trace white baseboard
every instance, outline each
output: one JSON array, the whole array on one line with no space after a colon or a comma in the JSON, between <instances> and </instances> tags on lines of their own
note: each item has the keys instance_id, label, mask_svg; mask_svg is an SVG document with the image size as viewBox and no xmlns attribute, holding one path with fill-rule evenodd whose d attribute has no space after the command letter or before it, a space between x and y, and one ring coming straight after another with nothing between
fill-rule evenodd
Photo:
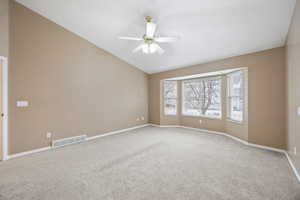
<instances>
[{"instance_id":1,"label":"white baseboard","mask_svg":"<svg viewBox=\"0 0 300 200\"><path fill-rule=\"evenodd\" d=\"M164 125L148 124L152 126L166 128L164 127L171 128L181 128L198 131L198 132L211 133L225 136L237 141L243 144L250 146L267 150L274 151L282 153L285 153L286 151L282 149L275 148L261 145L250 143L244 140L234 136L228 134L224 132L215 131L211 131L211 130L195 128L191 127L176 125Z\"/></svg>"},{"instance_id":2,"label":"white baseboard","mask_svg":"<svg viewBox=\"0 0 300 200\"><path fill-rule=\"evenodd\" d=\"M7 156L7 160L8 160L19 157L31 154L40 152L50 150L51 148L49 145L48 147L44 147L42 148L36 149L29 151L18 153L10 155Z\"/></svg>"},{"instance_id":3,"label":"white baseboard","mask_svg":"<svg viewBox=\"0 0 300 200\"><path fill-rule=\"evenodd\" d=\"M189 127L183 126L178 126L180 125L175 126L171 125L173 126L164 125L164 126L154 124L150 124L151 126L160 127L172 127L183 128L193 130L200 132L207 133L211 133L225 136L237 141L245 145L253 147L277 152L282 153L286 156L291 167L296 177L300 184L300 176L289 155L286 150L270 147L256 144L250 143L237 137L227 134L228 133L214 131L203 129Z\"/></svg>"},{"instance_id":4,"label":"white baseboard","mask_svg":"<svg viewBox=\"0 0 300 200\"><path fill-rule=\"evenodd\" d=\"M254 147L263 149L277 152L285 154L286 152L287 151L282 149L276 148L275 148L267 146L260 145L251 143L248 143L248 145Z\"/></svg>"},{"instance_id":5,"label":"white baseboard","mask_svg":"<svg viewBox=\"0 0 300 200\"><path fill-rule=\"evenodd\" d=\"M35 153L41 152L43 151L47 151L55 148L50 147L52 146L48 146L46 147L45 147L28 151L14 154L10 155L7 156L3 161L12 159L23 156L29 155ZM144 127L149 126L149 124L144 124L142 125L133 127L125 129L118 130L116 131L110 132L103 134L90 137L87 138L87 141L95 139L112 135L118 134L132 130Z\"/></svg>"},{"instance_id":6,"label":"white baseboard","mask_svg":"<svg viewBox=\"0 0 300 200\"><path fill-rule=\"evenodd\" d=\"M285 152L285 154L290 165L299 183L300 183L300 175L297 170L292 161L288 153L289 152Z\"/></svg>"},{"instance_id":7,"label":"white baseboard","mask_svg":"<svg viewBox=\"0 0 300 200\"><path fill-rule=\"evenodd\" d=\"M289 155L285 150L256 144L250 143L239 138L235 137L223 132L212 131L204 129L201 129L183 126L175 125L164 125L148 124L144 124L142 125L133 127L110 132L103 134L90 137L87 138L87 141L118 134L136 129L142 128L147 126L151 126L165 128L183 128L193 130L200 132L216 134L225 136L235 140L245 145L251 146L257 148L273 151L285 154L290 165L296 177L300 184L300 176ZM9 155L4 159L2 160L8 160L27 155L44 151L50 150L53 149L49 146L45 147L15 154Z\"/></svg>"},{"instance_id":8,"label":"white baseboard","mask_svg":"<svg viewBox=\"0 0 300 200\"><path fill-rule=\"evenodd\" d=\"M230 138L240 142L246 145L248 145L248 142L236 137L230 135L226 133L222 132L215 131L204 129L195 128L186 126L174 125L162 125L152 124L148 124L155 127L168 128L182 128L196 131L205 133L209 133L221 135L228 137L230 137Z\"/></svg>"},{"instance_id":9,"label":"white baseboard","mask_svg":"<svg viewBox=\"0 0 300 200\"><path fill-rule=\"evenodd\" d=\"M165 128L177 128L182 126L174 125L159 125L150 123L147 125L151 126Z\"/></svg>"},{"instance_id":10,"label":"white baseboard","mask_svg":"<svg viewBox=\"0 0 300 200\"><path fill-rule=\"evenodd\" d=\"M142 128L151 125L149 124L144 124L142 125L133 127L125 129L123 129L119 130L106 133L103 134L90 137L87 138L87 141L96 139L104 137L113 135L118 134L129 131L136 129Z\"/></svg>"}]
</instances>

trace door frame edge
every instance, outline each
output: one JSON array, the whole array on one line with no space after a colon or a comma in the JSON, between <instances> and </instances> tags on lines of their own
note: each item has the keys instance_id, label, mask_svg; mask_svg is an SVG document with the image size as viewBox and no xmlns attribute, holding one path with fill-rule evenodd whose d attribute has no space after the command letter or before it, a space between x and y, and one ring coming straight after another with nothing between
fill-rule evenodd
<instances>
[{"instance_id":1,"label":"door frame edge","mask_svg":"<svg viewBox=\"0 0 300 200\"><path fill-rule=\"evenodd\" d=\"M7 57L0 56L0 60L3 62L2 77L2 111L4 115L3 117L2 136L2 153L3 151L2 160L4 161L9 159L8 152L8 61Z\"/></svg>"}]
</instances>

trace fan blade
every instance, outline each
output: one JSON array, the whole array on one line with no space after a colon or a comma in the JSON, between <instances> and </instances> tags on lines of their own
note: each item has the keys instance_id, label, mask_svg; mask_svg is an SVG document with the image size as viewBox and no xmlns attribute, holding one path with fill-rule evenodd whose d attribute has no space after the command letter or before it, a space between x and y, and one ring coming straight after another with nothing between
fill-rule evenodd
<instances>
[{"instance_id":1,"label":"fan blade","mask_svg":"<svg viewBox=\"0 0 300 200\"><path fill-rule=\"evenodd\" d=\"M126 37L120 36L122 37L118 37L119 39L124 40L128 40L141 41L143 40L143 38L131 37Z\"/></svg>"},{"instance_id":2,"label":"fan blade","mask_svg":"<svg viewBox=\"0 0 300 200\"><path fill-rule=\"evenodd\" d=\"M142 49L143 49L144 44L140 44L139 46L135 48L132 52L135 53Z\"/></svg>"},{"instance_id":3,"label":"fan blade","mask_svg":"<svg viewBox=\"0 0 300 200\"><path fill-rule=\"evenodd\" d=\"M165 52L158 44L154 43L152 44L155 46L156 50L159 54L163 54Z\"/></svg>"},{"instance_id":4,"label":"fan blade","mask_svg":"<svg viewBox=\"0 0 300 200\"><path fill-rule=\"evenodd\" d=\"M174 37L156 37L158 38L154 38L155 42L164 43L169 43L174 42L178 40L178 38Z\"/></svg>"},{"instance_id":5,"label":"fan blade","mask_svg":"<svg viewBox=\"0 0 300 200\"><path fill-rule=\"evenodd\" d=\"M146 28L146 36L149 38L153 38L156 31L156 26L158 26L154 23L150 22L148 22Z\"/></svg>"}]
</instances>

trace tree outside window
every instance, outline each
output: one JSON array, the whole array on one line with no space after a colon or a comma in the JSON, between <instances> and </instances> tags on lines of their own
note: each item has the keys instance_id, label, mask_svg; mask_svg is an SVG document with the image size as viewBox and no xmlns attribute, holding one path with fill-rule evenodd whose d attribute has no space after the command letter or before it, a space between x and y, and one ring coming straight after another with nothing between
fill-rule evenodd
<instances>
[{"instance_id":1,"label":"tree outside window","mask_svg":"<svg viewBox=\"0 0 300 200\"><path fill-rule=\"evenodd\" d=\"M183 81L183 108L182 110L184 115L199 116L217 118L221 118L221 77L214 78L204 78L196 79L185 81Z\"/></svg>"}]
</instances>

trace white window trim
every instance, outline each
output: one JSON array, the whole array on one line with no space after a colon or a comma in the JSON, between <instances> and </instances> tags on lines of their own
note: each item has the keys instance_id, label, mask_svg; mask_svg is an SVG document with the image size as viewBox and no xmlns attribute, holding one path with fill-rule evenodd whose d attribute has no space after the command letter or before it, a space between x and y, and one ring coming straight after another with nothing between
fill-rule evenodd
<instances>
[{"instance_id":1,"label":"white window trim","mask_svg":"<svg viewBox=\"0 0 300 200\"><path fill-rule=\"evenodd\" d=\"M238 70L227 74L226 77L227 92L226 96L227 106L227 117L226 115L227 121L239 124L244 124L245 118L245 108L246 104L245 99L246 101L245 90L246 92L245 83L246 83L245 76L245 71L243 70ZM237 72L242 72L242 92L244 96L243 97L243 103L242 116L242 120L238 120L234 119L231 118L231 102L230 97L231 99L230 92L230 76Z\"/></svg>"},{"instance_id":2,"label":"white window trim","mask_svg":"<svg viewBox=\"0 0 300 200\"><path fill-rule=\"evenodd\" d=\"M223 81L222 76L214 76L212 77L204 77L192 79L182 80L181 85L181 115L187 117L192 117L205 118L217 120L222 120L223 116L222 107L222 95L223 89L222 91L223 85ZM184 83L189 81L196 80L213 80L217 79L219 78L221 83L220 84L221 89L220 90L220 116L218 117L214 117L200 114L198 115L186 114L184 111L184 107L183 105L185 100L184 93Z\"/></svg>"},{"instance_id":3,"label":"white window trim","mask_svg":"<svg viewBox=\"0 0 300 200\"><path fill-rule=\"evenodd\" d=\"M164 89L165 91L165 86L164 84L166 80L163 80L163 91L162 89L163 93L162 92L163 96L163 112L164 116L177 116L178 112L178 83L179 82L175 81L172 82L176 82L176 98L173 98L176 100L175 111L176 111L175 114L167 114L165 111L166 102L165 100L165 96ZM168 79L167 81L169 81Z\"/></svg>"}]
</instances>

